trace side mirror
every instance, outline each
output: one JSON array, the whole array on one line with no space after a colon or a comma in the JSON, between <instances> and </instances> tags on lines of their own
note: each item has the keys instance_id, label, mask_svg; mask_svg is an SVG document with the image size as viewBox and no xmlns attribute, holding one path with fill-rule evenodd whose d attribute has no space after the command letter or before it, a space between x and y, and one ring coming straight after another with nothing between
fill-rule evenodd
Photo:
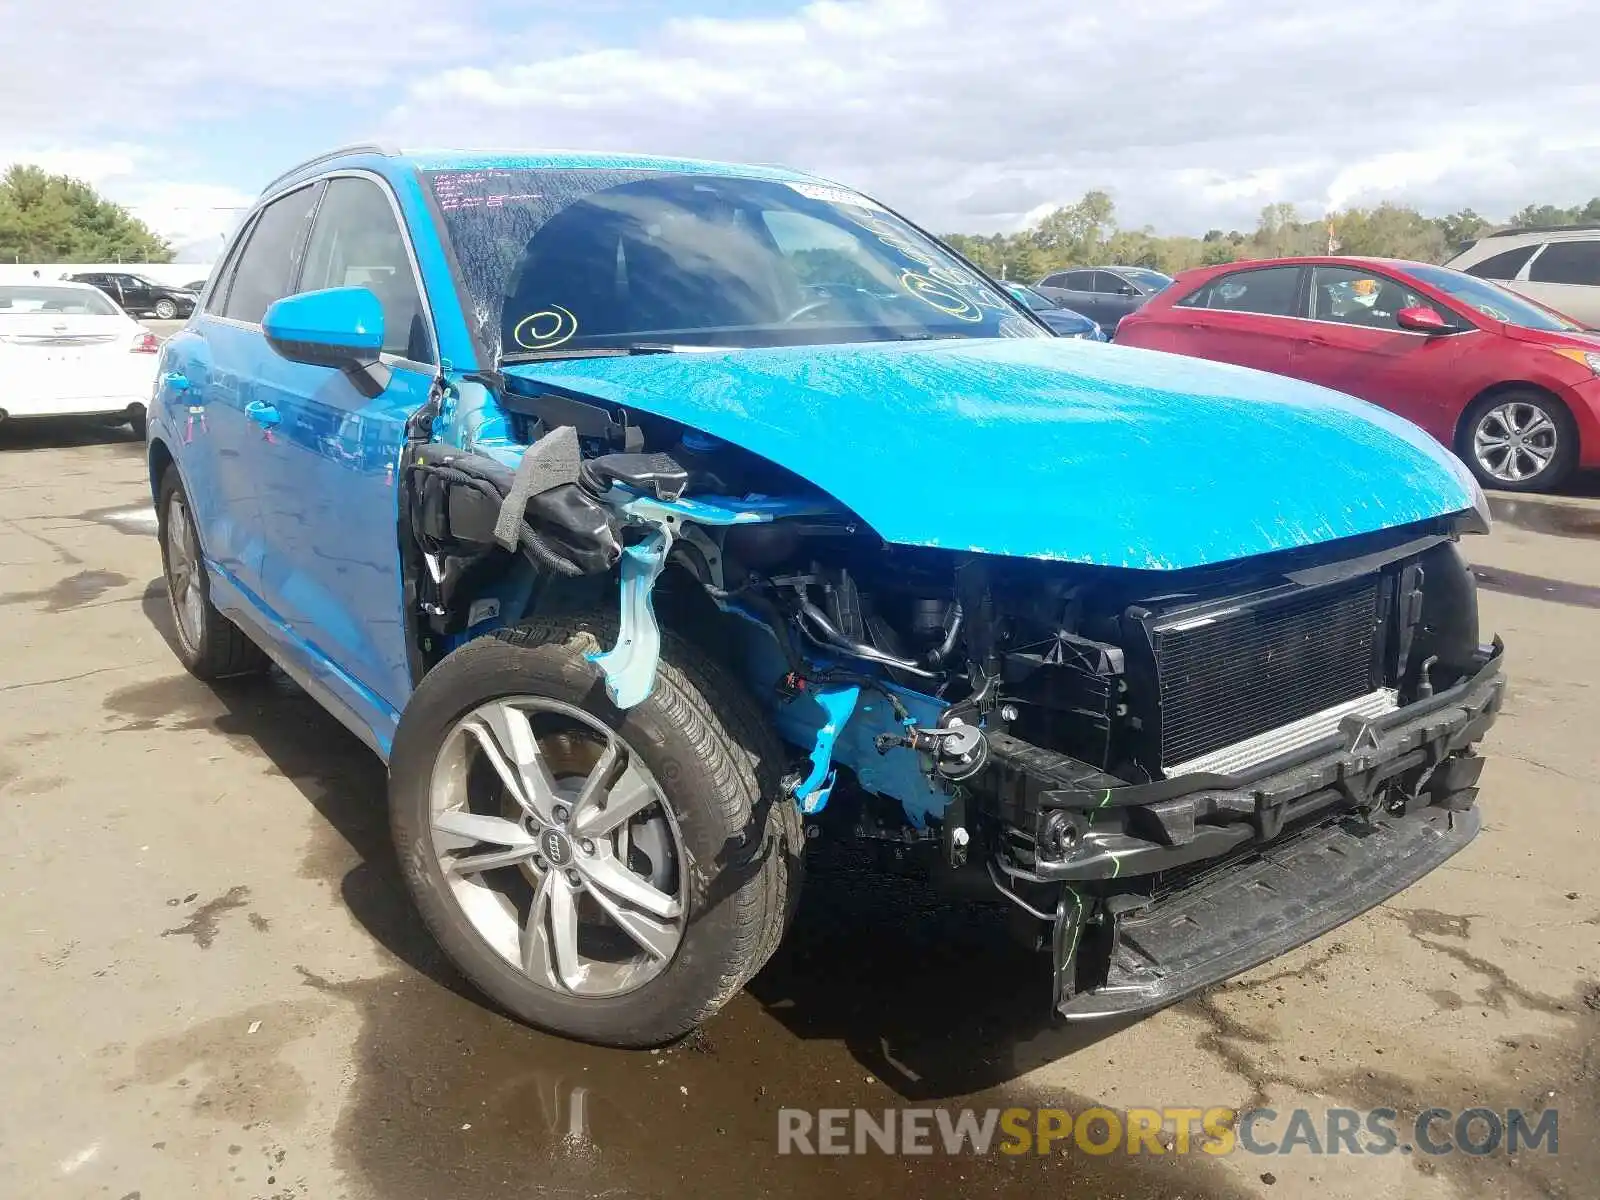
<instances>
[{"instance_id":1,"label":"side mirror","mask_svg":"<svg viewBox=\"0 0 1600 1200\"><path fill-rule=\"evenodd\" d=\"M1409 307L1398 310L1395 315L1396 324L1402 329L1427 334L1438 334L1451 332L1453 327L1433 309L1424 307Z\"/></svg>"},{"instance_id":2,"label":"side mirror","mask_svg":"<svg viewBox=\"0 0 1600 1200\"><path fill-rule=\"evenodd\" d=\"M280 299L268 308L262 321L265 337L274 351L290 361L336 369L350 376L364 395L375 397L389 385L390 369L379 361L384 339L384 318L381 303L373 292L364 287L343 287L309 292Z\"/></svg>"}]
</instances>

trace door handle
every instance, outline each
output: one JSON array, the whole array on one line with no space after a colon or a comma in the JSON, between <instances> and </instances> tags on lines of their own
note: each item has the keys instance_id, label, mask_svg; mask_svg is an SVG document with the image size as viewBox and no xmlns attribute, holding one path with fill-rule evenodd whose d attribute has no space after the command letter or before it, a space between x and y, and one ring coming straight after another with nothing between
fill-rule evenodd
<instances>
[{"instance_id":1,"label":"door handle","mask_svg":"<svg viewBox=\"0 0 1600 1200\"><path fill-rule=\"evenodd\" d=\"M245 415L265 429L271 429L280 423L281 417L275 406L261 401L250 401L244 408Z\"/></svg>"}]
</instances>

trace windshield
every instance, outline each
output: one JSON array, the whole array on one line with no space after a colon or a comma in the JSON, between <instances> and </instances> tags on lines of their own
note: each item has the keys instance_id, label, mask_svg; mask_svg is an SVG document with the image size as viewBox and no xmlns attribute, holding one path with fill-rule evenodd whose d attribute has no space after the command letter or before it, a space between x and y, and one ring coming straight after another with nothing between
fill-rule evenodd
<instances>
[{"instance_id":1,"label":"windshield","mask_svg":"<svg viewBox=\"0 0 1600 1200\"><path fill-rule=\"evenodd\" d=\"M117 316L121 311L99 291L89 288L77 288L42 285L0 285L0 317L36 313L75 315Z\"/></svg>"},{"instance_id":2,"label":"windshield","mask_svg":"<svg viewBox=\"0 0 1600 1200\"><path fill-rule=\"evenodd\" d=\"M725 176L584 168L446 171L426 173L485 340L504 359L636 346L741 347L941 338L1048 337L1003 296L941 246L865 198L835 186Z\"/></svg>"},{"instance_id":3,"label":"windshield","mask_svg":"<svg viewBox=\"0 0 1600 1200\"><path fill-rule=\"evenodd\" d=\"M1579 332L1584 328L1491 282L1447 268L1421 264L1407 264L1406 269L1411 275L1459 300L1472 309L1495 320L1525 328L1555 332Z\"/></svg>"},{"instance_id":4,"label":"windshield","mask_svg":"<svg viewBox=\"0 0 1600 1200\"><path fill-rule=\"evenodd\" d=\"M1160 272L1145 268L1123 268L1118 268L1119 273L1141 288L1153 293L1161 291L1173 282L1172 278Z\"/></svg>"}]
</instances>

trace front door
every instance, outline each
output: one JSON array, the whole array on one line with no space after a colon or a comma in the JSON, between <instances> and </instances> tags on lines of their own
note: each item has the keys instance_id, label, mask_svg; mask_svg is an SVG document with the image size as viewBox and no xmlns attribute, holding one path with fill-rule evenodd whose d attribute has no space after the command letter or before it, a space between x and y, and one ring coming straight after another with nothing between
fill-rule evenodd
<instances>
[{"instance_id":1,"label":"front door","mask_svg":"<svg viewBox=\"0 0 1600 1200\"><path fill-rule=\"evenodd\" d=\"M1113 334L1121 319L1139 307L1143 298L1134 285L1114 273L1106 271L1093 272L1097 314L1095 318L1109 334Z\"/></svg>"},{"instance_id":2,"label":"front door","mask_svg":"<svg viewBox=\"0 0 1600 1200\"><path fill-rule=\"evenodd\" d=\"M399 551L399 469L407 419L426 402L437 368L431 325L405 235L385 184L367 175L341 175L327 180L295 292L364 285L380 298L385 318L384 360L393 373L381 395L365 395L353 377L331 368L294 363L270 352L260 364L255 395L267 408L274 443L260 501L270 546L263 568L263 593L314 674L385 741L411 690Z\"/></svg>"},{"instance_id":3,"label":"front door","mask_svg":"<svg viewBox=\"0 0 1600 1200\"><path fill-rule=\"evenodd\" d=\"M122 305L127 312L136 313L148 311L152 308L154 301L153 295L148 284L134 276L124 273L114 276L122 295Z\"/></svg>"},{"instance_id":4,"label":"front door","mask_svg":"<svg viewBox=\"0 0 1600 1200\"><path fill-rule=\"evenodd\" d=\"M1291 372L1295 376L1374 403L1408 419L1448 444L1452 437L1455 411L1442 387L1453 376L1448 368L1461 349L1461 338L1472 334L1432 335L1401 329L1395 316L1402 308L1430 308L1450 324L1459 325L1458 317L1388 275L1362 268L1320 265L1313 267L1307 321L1300 322Z\"/></svg>"}]
</instances>

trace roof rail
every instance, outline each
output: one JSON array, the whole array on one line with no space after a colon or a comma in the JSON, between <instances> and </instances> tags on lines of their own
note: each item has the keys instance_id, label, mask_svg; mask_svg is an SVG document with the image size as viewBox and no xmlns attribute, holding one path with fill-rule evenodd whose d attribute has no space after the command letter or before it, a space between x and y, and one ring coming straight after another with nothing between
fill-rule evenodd
<instances>
[{"instance_id":1,"label":"roof rail","mask_svg":"<svg viewBox=\"0 0 1600 1200\"><path fill-rule=\"evenodd\" d=\"M1587 223L1545 226L1512 227L1487 233L1485 237L1496 237L1526 235L1533 235L1556 232L1571 232L1600 231L1600 223Z\"/></svg>"},{"instance_id":2,"label":"roof rail","mask_svg":"<svg viewBox=\"0 0 1600 1200\"><path fill-rule=\"evenodd\" d=\"M338 147L317 155L290 168L271 180L262 190L263 195L271 191L283 182L309 168L331 160L349 155L362 153L379 155L389 157L400 153L390 145L374 142L354 143Z\"/></svg>"}]
</instances>

